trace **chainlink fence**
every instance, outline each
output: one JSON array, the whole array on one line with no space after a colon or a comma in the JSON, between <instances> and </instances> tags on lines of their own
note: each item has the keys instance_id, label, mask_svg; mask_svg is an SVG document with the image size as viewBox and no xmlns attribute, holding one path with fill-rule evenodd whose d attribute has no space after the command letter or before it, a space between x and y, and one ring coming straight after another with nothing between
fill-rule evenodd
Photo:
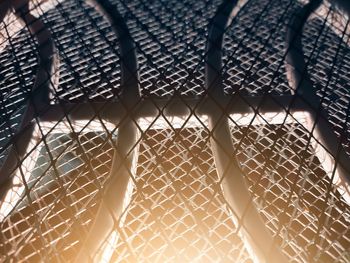
<instances>
[{"instance_id":1,"label":"chainlink fence","mask_svg":"<svg viewBox=\"0 0 350 263\"><path fill-rule=\"evenodd\" d=\"M345 262L350 262L350 128L348 119L350 111L350 40L349 9L343 1L251 0L182 0L51 0L7 1L0 2L0 233L0 262Z\"/></svg>"}]
</instances>

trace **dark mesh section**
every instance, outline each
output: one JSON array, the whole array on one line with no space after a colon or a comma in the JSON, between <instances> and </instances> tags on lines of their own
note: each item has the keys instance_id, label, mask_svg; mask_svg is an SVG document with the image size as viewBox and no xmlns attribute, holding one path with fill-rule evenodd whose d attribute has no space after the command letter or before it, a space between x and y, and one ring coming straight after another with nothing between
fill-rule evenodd
<instances>
[{"instance_id":1,"label":"dark mesh section","mask_svg":"<svg viewBox=\"0 0 350 263\"><path fill-rule=\"evenodd\" d=\"M152 1L138 0L136 1L116 1L121 12L124 16L132 36L137 46L137 51L139 66L141 93L144 95L152 94L158 96L164 96L173 94L176 89L180 94L195 96L200 95L204 90L204 60L205 48L207 37L207 32L209 21L213 17L218 6L222 2L221 0L199 1L193 1L189 0L179 1L174 0L166 1Z\"/></svg>"},{"instance_id":2,"label":"dark mesh section","mask_svg":"<svg viewBox=\"0 0 350 263\"><path fill-rule=\"evenodd\" d=\"M330 119L328 120L332 123L337 134L342 137L344 145L349 153L350 133L349 135L350 128L348 120L350 95L349 83L350 79L350 50L349 41L350 35L343 32L342 35L336 34L328 24L331 23L334 12L331 11L328 15L328 20L323 20L316 18L307 23L303 37L304 51L309 61L308 68L312 78L316 85L319 97L323 99L323 105L329 113ZM338 28L340 32L345 30L345 28Z\"/></svg>"},{"instance_id":3,"label":"dark mesh section","mask_svg":"<svg viewBox=\"0 0 350 263\"><path fill-rule=\"evenodd\" d=\"M57 5L54 9L43 15L43 20L49 25L49 29L52 33L60 58L60 76L59 85L54 92L55 101L73 101L80 102L88 100L103 100L111 99L120 92L120 68L118 40L107 20L102 17L94 8L81 1L73 0L69 0Z\"/></svg>"},{"instance_id":4,"label":"dark mesh section","mask_svg":"<svg viewBox=\"0 0 350 263\"><path fill-rule=\"evenodd\" d=\"M36 53L32 51L37 49L37 45L35 41L27 30L23 30L21 34L17 37L12 38L5 48L0 54L0 163L2 162L5 156L5 152L10 141L15 133L23 113L28 97L28 93L31 89L34 83L37 62Z\"/></svg>"},{"instance_id":5,"label":"dark mesh section","mask_svg":"<svg viewBox=\"0 0 350 263\"><path fill-rule=\"evenodd\" d=\"M284 60L285 56L285 38L288 22L295 11L300 5L297 1L285 0L279 1L261 0L254 0L247 3L233 20L231 25L227 29L224 40L223 68L225 92L230 95L239 90L241 94L250 95L261 95L266 92L273 94L289 94L290 92L285 74Z\"/></svg>"},{"instance_id":6,"label":"dark mesh section","mask_svg":"<svg viewBox=\"0 0 350 263\"><path fill-rule=\"evenodd\" d=\"M120 91L120 69L118 41L116 35L107 21L92 7L80 1L72 0L60 2L54 2L58 5L52 10L43 14L42 18L45 23L53 34L53 38L60 58L59 79L59 84L56 90L52 91L54 99L53 102L62 101L73 101L80 102L88 100L103 100L110 99ZM14 42L9 45L3 53L1 66L6 68L6 72L11 72L12 78L5 74L5 80L4 87L10 88L19 83L26 83L26 90L30 89L33 82L28 81L33 79L34 75L33 69L36 66L35 55L32 51L36 49L29 41L22 41L16 44L17 40L14 38ZM22 39L26 37L24 32L20 32L20 38ZM23 79L19 80L19 75L24 75ZM18 52L19 44L22 51ZM10 69L21 68L16 71ZM14 56L20 57L17 61ZM21 60L25 61L26 67ZM21 69L23 73L17 71Z\"/></svg>"}]
</instances>

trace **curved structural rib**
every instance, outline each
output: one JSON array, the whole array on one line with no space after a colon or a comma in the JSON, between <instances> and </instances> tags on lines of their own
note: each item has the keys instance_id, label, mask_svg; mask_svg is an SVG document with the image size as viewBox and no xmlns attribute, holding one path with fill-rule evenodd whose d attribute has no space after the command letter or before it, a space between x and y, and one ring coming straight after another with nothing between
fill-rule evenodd
<instances>
[{"instance_id":1,"label":"curved structural rib","mask_svg":"<svg viewBox=\"0 0 350 263\"><path fill-rule=\"evenodd\" d=\"M350 181L350 159L344 148L342 146L341 141L337 136L328 120L329 120L327 112L323 109L321 100L316 94L315 86L310 77L307 71L307 67L302 49L302 35L303 27L307 20L314 10L316 10L322 2L321 0L313 0L308 4L301 8L292 21L287 32L287 39L286 37L288 51L286 59L287 78L296 98L295 102L304 105L303 108L309 112L310 118L308 125L309 132L326 150L328 157L325 157L332 162L331 168L334 166L334 160L337 160L336 173L339 175L342 185L343 183L348 190Z\"/></svg>"},{"instance_id":2,"label":"curved structural rib","mask_svg":"<svg viewBox=\"0 0 350 263\"><path fill-rule=\"evenodd\" d=\"M42 116L49 107L49 93L50 85L54 85L54 74L57 67L58 60L55 55L55 47L50 33L42 21L31 14L29 8L28 0L23 0L19 1L12 1L9 8L13 8L16 15L26 26L35 37L38 43L38 57L39 61L34 84L24 113L19 126L17 134L13 138L12 144L5 160L0 170L0 186L1 184L0 203L12 184L12 176L15 170L17 170L21 163L24 156L25 155L35 127L35 122L34 118Z\"/></svg>"},{"instance_id":3,"label":"curved structural rib","mask_svg":"<svg viewBox=\"0 0 350 263\"><path fill-rule=\"evenodd\" d=\"M236 159L233 155L235 150L233 144L228 121L228 113L221 110L227 105L227 101L224 97L221 72L222 66L222 49L223 35L230 17L230 13L235 5L237 1L227 0L221 5L211 24L207 46L206 71L206 87L208 91L208 96L212 101L211 106L211 113L209 117L209 128L212 132L211 141L215 162L219 176L222 180L222 186L225 197L232 209L237 222L239 222L244 240L248 248L252 249L254 254L259 262L287 262L287 259L276 245L271 234L267 229L263 221L255 207L247 186L244 180L244 176Z\"/></svg>"},{"instance_id":4,"label":"curved structural rib","mask_svg":"<svg viewBox=\"0 0 350 263\"><path fill-rule=\"evenodd\" d=\"M121 57L121 65L122 73L121 77L122 85L121 103L123 107L124 116L119 123L117 136L116 147L112 162L112 167L110 173L110 179L104 193L96 216L92 227L79 253L76 258L76 262L93 262L97 260L96 257L103 245L115 228L116 224L120 224L120 218L126 204L128 188L132 174L132 168L135 155L138 136L136 121L132 113L140 98L138 86L138 80L137 63L134 44L126 25L116 7L107 1L101 0L93 0L91 4L108 19L119 38Z\"/></svg>"}]
</instances>

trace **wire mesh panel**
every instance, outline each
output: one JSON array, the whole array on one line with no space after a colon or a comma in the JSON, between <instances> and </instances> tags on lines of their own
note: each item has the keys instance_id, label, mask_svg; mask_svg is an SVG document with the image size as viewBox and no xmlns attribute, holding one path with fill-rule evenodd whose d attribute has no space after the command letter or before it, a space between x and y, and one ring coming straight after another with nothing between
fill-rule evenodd
<instances>
[{"instance_id":1,"label":"wire mesh panel","mask_svg":"<svg viewBox=\"0 0 350 263\"><path fill-rule=\"evenodd\" d=\"M39 152L36 163L26 183L27 187L25 195L21 195L15 208L8 217L2 221L2 248L3 260L16 262L21 261L35 262L44 261L69 261L71 257L79 247L79 241L86 236L86 231L91 224L92 218L96 210L96 195L107 178L111 163L111 157L113 153L111 145L106 143L103 135L91 132L83 134L74 140L71 134L54 133L49 135L46 141L47 147L42 144L39 145ZM90 158L89 162L94 168L93 174L86 163L86 157ZM52 157L56 164L52 164ZM76 144L79 140L80 147Z\"/></svg>"},{"instance_id":2,"label":"wire mesh panel","mask_svg":"<svg viewBox=\"0 0 350 263\"><path fill-rule=\"evenodd\" d=\"M297 7L301 7L298 1L288 1L250 1L242 7L227 29L224 40L224 66L223 70L225 90L228 94L234 94L238 89L242 94L257 95L261 95L267 91L272 94L287 94L291 92L286 78L284 64L283 64L286 46L284 41L288 22L291 18Z\"/></svg>"},{"instance_id":3,"label":"wire mesh panel","mask_svg":"<svg viewBox=\"0 0 350 263\"><path fill-rule=\"evenodd\" d=\"M251 0L238 1L218 0L207 1L139 0L83 0L13 1L6 0L0 3L0 120L0 262L350 262L350 178L348 113L349 109L349 11L342 1Z\"/></svg>"},{"instance_id":4,"label":"wire mesh panel","mask_svg":"<svg viewBox=\"0 0 350 263\"><path fill-rule=\"evenodd\" d=\"M32 52L37 46L35 39L31 38L28 30L23 29L21 35L13 39L11 35L5 35L6 33L10 34L5 25L3 43L7 37L11 39L11 44L6 46L8 47L1 52L0 74L1 88L1 146L4 147L9 143L9 139L15 134L20 119L23 113L27 99L28 93L34 83L35 66L37 62L36 54ZM5 153L2 151L0 160L3 160Z\"/></svg>"},{"instance_id":5,"label":"wire mesh panel","mask_svg":"<svg viewBox=\"0 0 350 263\"><path fill-rule=\"evenodd\" d=\"M348 223L349 205L336 188L330 187L333 183L322 168L321 158L312 147L308 134L303 126L307 118L301 114L297 120L289 116L281 124L275 123L281 116L276 115L269 118L256 118L252 123L256 125L237 126L242 117L235 116L232 121L231 131L237 146L238 158L246 175L247 183L256 203L269 229L278 235L277 239L292 261L345 262L349 259L346 251L349 244L349 234ZM245 122L252 121L249 117Z\"/></svg>"},{"instance_id":6,"label":"wire mesh panel","mask_svg":"<svg viewBox=\"0 0 350 263\"><path fill-rule=\"evenodd\" d=\"M177 129L171 127L163 120L162 124L149 128L157 128L147 131L144 135L140 145L135 187L131 197L130 206L125 213L125 221L119 232L120 239L116 246L113 260L118 261L137 262L141 261L152 262L211 262L215 261L230 262L237 260L241 262L249 262L249 257L239 236L224 200L208 142L208 132L203 128L197 127Z\"/></svg>"},{"instance_id":7,"label":"wire mesh panel","mask_svg":"<svg viewBox=\"0 0 350 263\"><path fill-rule=\"evenodd\" d=\"M59 100L77 101L96 100L104 100L111 99L120 89L120 69L118 41L116 36L106 19L102 16L92 7L82 1L64 1L61 3L56 2L55 8L42 15L43 19L52 32L60 57L60 81L58 87L53 91L53 96Z\"/></svg>"},{"instance_id":8,"label":"wire mesh panel","mask_svg":"<svg viewBox=\"0 0 350 263\"><path fill-rule=\"evenodd\" d=\"M349 72L349 33L349 26L345 24L331 27L339 18L335 17L334 11L328 9L325 11L327 15L327 19L322 19L317 17L309 21L306 25L303 40L305 54L308 58L309 62L308 68L314 81L318 86L318 96L322 98L324 107L329 111L330 118L329 120L334 126L335 132L344 139L344 147L348 149L348 142L349 138L347 125L347 116L349 101L349 90L345 87L348 87ZM310 36L318 36L318 38L312 37Z\"/></svg>"},{"instance_id":9,"label":"wire mesh panel","mask_svg":"<svg viewBox=\"0 0 350 263\"><path fill-rule=\"evenodd\" d=\"M131 34L136 43L138 54L141 93L145 95L151 94L152 95L163 96L172 95L176 89L181 95L190 95L194 96L199 95L204 92L204 62L205 46L207 38L207 29L210 19L214 16L215 12L221 1L216 0L196 2L192 1L141 1L115 1L122 13L124 13Z\"/></svg>"}]
</instances>

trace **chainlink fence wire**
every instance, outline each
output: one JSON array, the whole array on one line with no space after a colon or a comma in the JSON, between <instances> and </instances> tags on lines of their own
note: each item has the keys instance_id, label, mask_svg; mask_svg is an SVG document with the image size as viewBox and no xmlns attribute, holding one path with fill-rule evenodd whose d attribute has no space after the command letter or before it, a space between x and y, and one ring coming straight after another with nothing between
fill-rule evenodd
<instances>
[{"instance_id":1,"label":"chainlink fence wire","mask_svg":"<svg viewBox=\"0 0 350 263\"><path fill-rule=\"evenodd\" d=\"M350 128L348 119L350 96L350 38L349 11L336 1L258 0L231 1L215 0L151 0L68 0L24 1L0 2L0 10L6 10L0 24L0 221L0 262L247 262L277 262L281 257L289 262L350 262L350 162ZM260 242L266 237L266 250Z\"/></svg>"}]
</instances>

